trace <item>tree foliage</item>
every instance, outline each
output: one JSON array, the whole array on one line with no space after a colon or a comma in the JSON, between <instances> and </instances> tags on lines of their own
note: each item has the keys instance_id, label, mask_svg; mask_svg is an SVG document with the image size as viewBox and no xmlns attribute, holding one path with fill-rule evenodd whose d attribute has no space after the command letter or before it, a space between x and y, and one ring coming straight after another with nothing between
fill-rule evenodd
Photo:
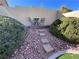
<instances>
[{"instance_id":1,"label":"tree foliage","mask_svg":"<svg viewBox=\"0 0 79 59\"><path fill-rule=\"evenodd\" d=\"M67 7L63 6L61 6L59 10L61 13L64 13L72 11L72 10Z\"/></svg>"}]
</instances>

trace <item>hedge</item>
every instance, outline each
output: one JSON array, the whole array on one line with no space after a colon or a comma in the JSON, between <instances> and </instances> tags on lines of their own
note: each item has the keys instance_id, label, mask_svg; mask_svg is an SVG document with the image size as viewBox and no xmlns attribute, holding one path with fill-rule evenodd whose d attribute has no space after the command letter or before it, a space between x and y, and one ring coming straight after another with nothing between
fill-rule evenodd
<instances>
[{"instance_id":1,"label":"hedge","mask_svg":"<svg viewBox=\"0 0 79 59\"><path fill-rule=\"evenodd\" d=\"M25 32L24 27L25 29L24 25L23 25L14 19L10 17L4 16L0 16L0 59L8 59L16 48L20 46L21 41L23 40L24 32Z\"/></svg>"},{"instance_id":2,"label":"hedge","mask_svg":"<svg viewBox=\"0 0 79 59\"><path fill-rule=\"evenodd\" d=\"M79 18L73 17L62 17L62 18L57 20L53 23L52 24L50 27L50 31L51 33L59 38L60 38L70 43L78 44L79 42Z\"/></svg>"}]
</instances>

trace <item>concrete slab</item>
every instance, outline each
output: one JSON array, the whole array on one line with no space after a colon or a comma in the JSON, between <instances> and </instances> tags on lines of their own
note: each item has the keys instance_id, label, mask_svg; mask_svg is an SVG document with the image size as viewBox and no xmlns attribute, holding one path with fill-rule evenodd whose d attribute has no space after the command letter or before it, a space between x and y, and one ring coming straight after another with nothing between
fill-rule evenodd
<instances>
[{"instance_id":1,"label":"concrete slab","mask_svg":"<svg viewBox=\"0 0 79 59\"><path fill-rule=\"evenodd\" d=\"M59 56L65 53L67 51L63 50L65 51L59 51L55 53L48 57L48 59L55 59Z\"/></svg>"},{"instance_id":2,"label":"concrete slab","mask_svg":"<svg viewBox=\"0 0 79 59\"><path fill-rule=\"evenodd\" d=\"M44 49L47 53L53 51L55 49L49 44L44 44L43 47Z\"/></svg>"}]
</instances>

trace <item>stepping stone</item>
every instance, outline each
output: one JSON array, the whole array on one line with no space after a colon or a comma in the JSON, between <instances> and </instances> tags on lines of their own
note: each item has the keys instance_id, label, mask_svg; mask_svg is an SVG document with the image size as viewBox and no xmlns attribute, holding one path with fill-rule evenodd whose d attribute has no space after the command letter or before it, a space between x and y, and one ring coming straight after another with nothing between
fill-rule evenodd
<instances>
[{"instance_id":1,"label":"stepping stone","mask_svg":"<svg viewBox=\"0 0 79 59\"><path fill-rule=\"evenodd\" d=\"M46 39L43 39L41 38L42 43L49 43L48 39L44 38Z\"/></svg>"},{"instance_id":2,"label":"stepping stone","mask_svg":"<svg viewBox=\"0 0 79 59\"><path fill-rule=\"evenodd\" d=\"M40 33L39 32L40 36L43 36L47 34L43 33Z\"/></svg>"},{"instance_id":3,"label":"stepping stone","mask_svg":"<svg viewBox=\"0 0 79 59\"><path fill-rule=\"evenodd\" d=\"M46 31L42 29L40 30L38 31Z\"/></svg>"},{"instance_id":4,"label":"stepping stone","mask_svg":"<svg viewBox=\"0 0 79 59\"><path fill-rule=\"evenodd\" d=\"M49 44L44 44L43 46L44 50L48 53L54 50L54 48Z\"/></svg>"},{"instance_id":5,"label":"stepping stone","mask_svg":"<svg viewBox=\"0 0 79 59\"><path fill-rule=\"evenodd\" d=\"M47 36L42 36L41 39L47 39Z\"/></svg>"}]
</instances>

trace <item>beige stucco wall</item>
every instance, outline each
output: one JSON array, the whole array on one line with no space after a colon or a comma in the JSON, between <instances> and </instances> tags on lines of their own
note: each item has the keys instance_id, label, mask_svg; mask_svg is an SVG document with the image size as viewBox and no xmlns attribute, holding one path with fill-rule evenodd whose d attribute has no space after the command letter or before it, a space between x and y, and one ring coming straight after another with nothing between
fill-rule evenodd
<instances>
[{"instance_id":1,"label":"beige stucco wall","mask_svg":"<svg viewBox=\"0 0 79 59\"><path fill-rule=\"evenodd\" d=\"M79 10L75 10L77 11L74 11L62 14L66 17L75 17L79 18Z\"/></svg>"},{"instance_id":2,"label":"beige stucco wall","mask_svg":"<svg viewBox=\"0 0 79 59\"><path fill-rule=\"evenodd\" d=\"M10 13L9 16L14 18L21 22L23 24L27 26L30 26L31 25L29 21L28 22L28 17L31 17L32 19L35 18L45 18L45 26L48 25L52 24L52 22L56 20L56 11L48 9L42 8L38 7L40 8L36 7L17 7L15 8L7 8L8 12Z\"/></svg>"}]
</instances>

